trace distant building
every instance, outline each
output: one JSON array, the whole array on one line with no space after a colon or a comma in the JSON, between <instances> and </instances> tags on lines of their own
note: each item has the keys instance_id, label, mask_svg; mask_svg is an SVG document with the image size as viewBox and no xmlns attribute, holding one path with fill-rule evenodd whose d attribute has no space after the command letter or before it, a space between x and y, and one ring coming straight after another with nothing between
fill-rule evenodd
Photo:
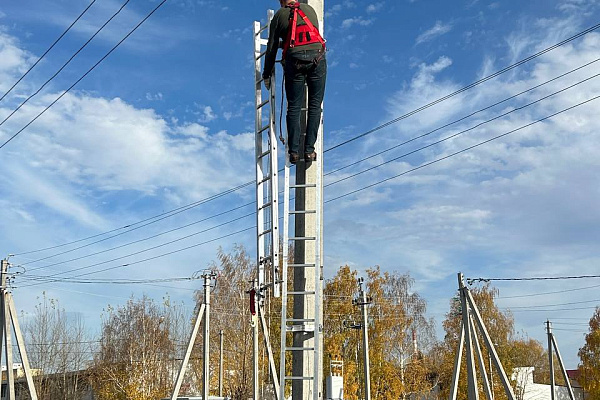
<instances>
[{"instance_id":1,"label":"distant building","mask_svg":"<svg viewBox=\"0 0 600 400\"><path fill-rule=\"evenodd\" d=\"M534 367L518 367L513 370L512 378L516 381L517 389L515 395L518 400L551 400L551 386L547 384L534 383ZM580 384L572 378L578 375L573 371L568 371L568 375L574 394L575 400L584 400L584 393ZM555 385L556 391L555 400L569 400L569 394L566 386Z\"/></svg>"}]
</instances>

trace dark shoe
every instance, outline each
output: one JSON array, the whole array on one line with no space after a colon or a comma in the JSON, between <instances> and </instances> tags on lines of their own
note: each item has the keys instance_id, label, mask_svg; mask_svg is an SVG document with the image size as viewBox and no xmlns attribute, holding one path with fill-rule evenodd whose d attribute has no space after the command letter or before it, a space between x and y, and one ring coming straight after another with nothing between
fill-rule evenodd
<instances>
[{"instance_id":1,"label":"dark shoe","mask_svg":"<svg viewBox=\"0 0 600 400\"><path fill-rule=\"evenodd\" d=\"M304 158L305 162L311 162L316 161L317 157L316 151L311 153L305 153Z\"/></svg>"},{"instance_id":2,"label":"dark shoe","mask_svg":"<svg viewBox=\"0 0 600 400\"><path fill-rule=\"evenodd\" d=\"M291 164L296 164L299 160L299 154L297 153L290 153L289 156L289 160Z\"/></svg>"}]
</instances>

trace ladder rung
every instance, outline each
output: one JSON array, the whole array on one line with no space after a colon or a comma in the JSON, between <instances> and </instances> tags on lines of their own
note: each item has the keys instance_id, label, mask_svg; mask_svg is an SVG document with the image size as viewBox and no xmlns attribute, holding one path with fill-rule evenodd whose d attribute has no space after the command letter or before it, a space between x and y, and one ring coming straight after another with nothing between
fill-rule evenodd
<instances>
[{"instance_id":1,"label":"ladder rung","mask_svg":"<svg viewBox=\"0 0 600 400\"><path fill-rule=\"evenodd\" d=\"M271 206L272 204L272 202L269 202L267 203L262 206L258 208L258 210L262 210Z\"/></svg>"},{"instance_id":2,"label":"ladder rung","mask_svg":"<svg viewBox=\"0 0 600 400\"><path fill-rule=\"evenodd\" d=\"M262 37L259 41L259 43L262 45L266 45L264 46L268 45L268 39L264 39Z\"/></svg>"},{"instance_id":3,"label":"ladder rung","mask_svg":"<svg viewBox=\"0 0 600 400\"><path fill-rule=\"evenodd\" d=\"M291 291L286 294L290 295L315 295L315 291Z\"/></svg>"},{"instance_id":4,"label":"ladder rung","mask_svg":"<svg viewBox=\"0 0 600 400\"><path fill-rule=\"evenodd\" d=\"M271 127L269 126L271 125L269 125L262 127L257 133L257 134L261 134L262 133Z\"/></svg>"},{"instance_id":5,"label":"ladder rung","mask_svg":"<svg viewBox=\"0 0 600 400\"><path fill-rule=\"evenodd\" d=\"M267 229L269 230L266 230L262 232L261 231L258 235L259 237L270 233L272 232L272 229Z\"/></svg>"},{"instance_id":6,"label":"ladder rung","mask_svg":"<svg viewBox=\"0 0 600 400\"><path fill-rule=\"evenodd\" d=\"M259 109L263 107L267 104L268 104L270 100L268 99L264 101L259 105L258 104L257 109Z\"/></svg>"},{"instance_id":7,"label":"ladder rung","mask_svg":"<svg viewBox=\"0 0 600 400\"><path fill-rule=\"evenodd\" d=\"M286 322L309 322L314 323L315 321L315 319L313 318L304 319L300 318L288 318L287 317Z\"/></svg>"},{"instance_id":8,"label":"ladder rung","mask_svg":"<svg viewBox=\"0 0 600 400\"><path fill-rule=\"evenodd\" d=\"M266 53L266 51L262 52L257 56L254 58L257 60L263 57Z\"/></svg>"},{"instance_id":9,"label":"ladder rung","mask_svg":"<svg viewBox=\"0 0 600 400\"><path fill-rule=\"evenodd\" d=\"M302 241L309 241L316 240L316 237L291 237L287 240Z\"/></svg>"},{"instance_id":10,"label":"ladder rung","mask_svg":"<svg viewBox=\"0 0 600 400\"><path fill-rule=\"evenodd\" d=\"M303 376L299 377L295 376L285 376L284 379L287 380L314 380L314 377Z\"/></svg>"},{"instance_id":11,"label":"ladder rung","mask_svg":"<svg viewBox=\"0 0 600 400\"><path fill-rule=\"evenodd\" d=\"M286 328L286 332L314 332L314 325L302 324L304 325L287 325Z\"/></svg>"},{"instance_id":12,"label":"ladder rung","mask_svg":"<svg viewBox=\"0 0 600 400\"><path fill-rule=\"evenodd\" d=\"M267 176L257 183L257 185L259 185L270 180L272 178L269 176Z\"/></svg>"},{"instance_id":13,"label":"ladder rung","mask_svg":"<svg viewBox=\"0 0 600 400\"><path fill-rule=\"evenodd\" d=\"M303 267L301 268L310 267L315 267L315 266L314 262L313 264L288 264L288 267Z\"/></svg>"},{"instance_id":14,"label":"ladder rung","mask_svg":"<svg viewBox=\"0 0 600 400\"><path fill-rule=\"evenodd\" d=\"M292 211L289 211L289 214L314 214L317 212L314 210L296 210Z\"/></svg>"},{"instance_id":15,"label":"ladder rung","mask_svg":"<svg viewBox=\"0 0 600 400\"><path fill-rule=\"evenodd\" d=\"M316 186L316 184L298 184L294 185L290 185L289 187L294 189L301 188L315 188Z\"/></svg>"},{"instance_id":16,"label":"ladder rung","mask_svg":"<svg viewBox=\"0 0 600 400\"><path fill-rule=\"evenodd\" d=\"M271 153L270 149L269 149L258 156L258 159L261 159L267 155Z\"/></svg>"},{"instance_id":17,"label":"ladder rung","mask_svg":"<svg viewBox=\"0 0 600 400\"><path fill-rule=\"evenodd\" d=\"M288 351L313 351L315 350L314 347L286 347L285 350Z\"/></svg>"}]
</instances>

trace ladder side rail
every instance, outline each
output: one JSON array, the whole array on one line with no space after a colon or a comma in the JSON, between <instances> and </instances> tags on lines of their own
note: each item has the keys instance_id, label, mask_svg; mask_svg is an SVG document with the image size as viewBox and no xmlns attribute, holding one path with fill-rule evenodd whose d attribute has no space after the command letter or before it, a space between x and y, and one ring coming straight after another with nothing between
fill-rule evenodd
<instances>
[{"instance_id":1,"label":"ladder side rail","mask_svg":"<svg viewBox=\"0 0 600 400\"><path fill-rule=\"evenodd\" d=\"M276 121L276 72L274 70L271 76L271 83L269 93L270 104L269 117L269 128L270 160L270 168L271 178L270 182L271 218L271 248L270 252L271 270L271 281L273 285L273 297L280 297L281 286L280 279L279 263L280 253L279 247L280 243L279 218L279 186L278 147L278 143ZM267 14L267 18L269 29L268 31L270 35L270 24L275 14L274 10L268 10Z\"/></svg>"},{"instance_id":2,"label":"ladder side rail","mask_svg":"<svg viewBox=\"0 0 600 400\"><path fill-rule=\"evenodd\" d=\"M286 370L286 351L285 351L287 340L287 314L288 292L288 276L289 254L289 215L290 199L289 195L290 191L290 166L288 152L288 143L286 140L285 151L284 184L283 233L283 253L281 277L282 275L281 298L282 307L281 310L281 325L280 362L280 399L285 399Z\"/></svg>"},{"instance_id":3,"label":"ladder side rail","mask_svg":"<svg viewBox=\"0 0 600 400\"><path fill-rule=\"evenodd\" d=\"M264 212L264 208L265 174L263 168L263 159L261 156L263 149L262 120L262 79L261 68L262 64L261 45L261 39L260 35L261 29L261 25L259 21L254 21L254 51L255 73L255 146L256 172L256 194L257 216L256 232L257 240L257 277L259 288L264 284L264 273L265 239L261 232L265 229Z\"/></svg>"}]
</instances>

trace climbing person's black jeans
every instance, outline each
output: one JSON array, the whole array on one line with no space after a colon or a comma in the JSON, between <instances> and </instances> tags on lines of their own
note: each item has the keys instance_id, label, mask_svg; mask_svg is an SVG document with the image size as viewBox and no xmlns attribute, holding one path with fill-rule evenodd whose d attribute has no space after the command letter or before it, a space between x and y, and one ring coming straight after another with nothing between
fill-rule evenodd
<instances>
[{"instance_id":1,"label":"climbing person's black jeans","mask_svg":"<svg viewBox=\"0 0 600 400\"><path fill-rule=\"evenodd\" d=\"M304 153L312 153L315 149L315 145L320 124L327 72L327 64L324 54L317 64L311 61L320 55L318 50L299 51L287 56L285 63L285 86L287 101L287 114L286 118L289 148L289 153L301 153L299 146L301 131L300 121L303 95L305 84L308 88L308 103L306 136L304 149L302 149Z\"/></svg>"}]
</instances>

